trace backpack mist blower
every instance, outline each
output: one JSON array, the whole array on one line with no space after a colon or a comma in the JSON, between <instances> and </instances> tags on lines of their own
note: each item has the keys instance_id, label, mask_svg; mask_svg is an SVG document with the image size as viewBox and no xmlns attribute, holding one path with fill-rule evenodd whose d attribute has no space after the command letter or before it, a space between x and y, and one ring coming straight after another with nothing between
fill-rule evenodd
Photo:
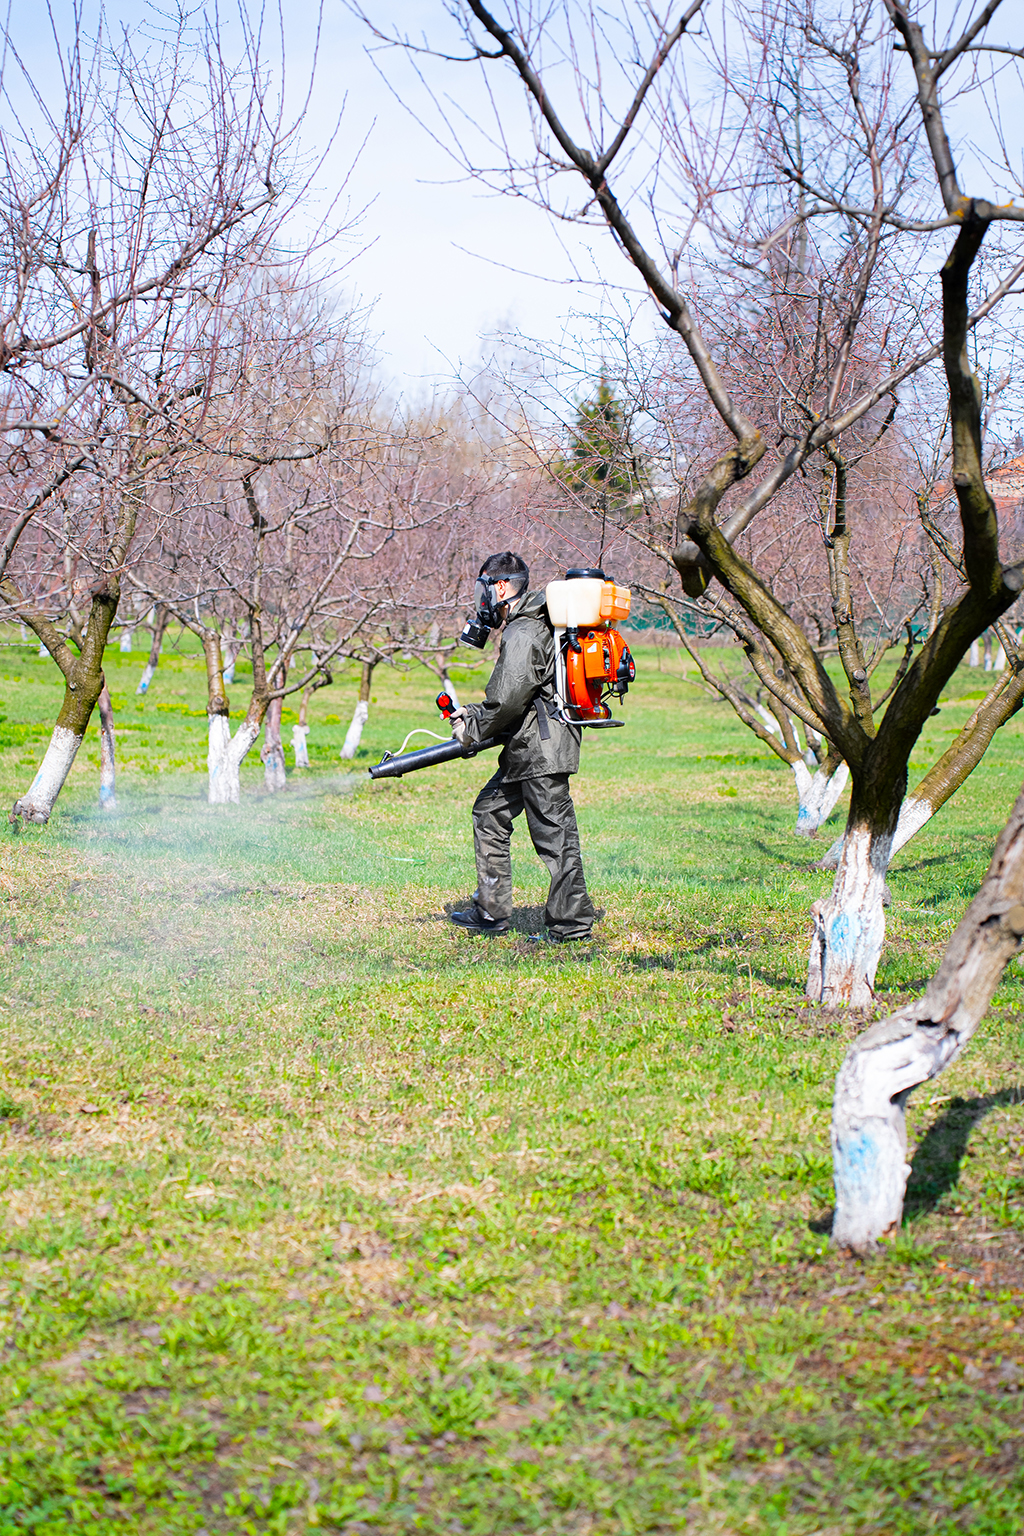
<instances>
[{"instance_id":1,"label":"backpack mist blower","mask_svg":"<svg viewBox=\"0 0 1024 1536\"><path fill-rule=\"evenodd\" d=\"M574 568L567 571L565 580L548 583L545 594L547 612L554 630L556 647L555 691L559 715L567 723L596 728L618 727L626 722L612 718L608 698L622 699L636 675L635 662L615 623L629 616L631 601L630 590L610 582L599 568Z\"/></svg>"},{"instance_id":2,"label":"backpack mist blower","mask_svg":"<svg viewBox=\"0 0 1024 1536\"><path fill-rule=\"evenodd\" d=\"M611 717L609 698L623 698L636 675L635 662L615 623L630 614L631 591L608 581L599 568L574 568L567 571L565 581L549 582L544 595L555 641L554 698L547 701L547 715L579 727L614 728L626 722ZM411 752L385 753L379 762L368 769L371 779L395 777L503 745L506 737L496 737L465 745L454 739ZM486 625L470 619L460 639L481 650L491 630ZM436 702L446 720L454 707L449 694L440 693Z\"/></svg>"}]
</instances>

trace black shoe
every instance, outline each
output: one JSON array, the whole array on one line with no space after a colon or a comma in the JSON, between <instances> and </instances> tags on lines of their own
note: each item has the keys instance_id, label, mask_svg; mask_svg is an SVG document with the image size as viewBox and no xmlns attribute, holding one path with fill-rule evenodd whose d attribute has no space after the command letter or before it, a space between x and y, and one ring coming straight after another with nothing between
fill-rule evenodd
<instances>
[{"instance_id":1,"label":"black shoe","mask_svg":"<svg viewBox=\"0 0 1024 1536\"><path fill-rule=\"evenodd\" d=\"M494 936L505 934L509 929L509 920L495 920L490 918L474 903L468 910L449 914L451 921L469 932Z\"/></svg>"}]
</instances>

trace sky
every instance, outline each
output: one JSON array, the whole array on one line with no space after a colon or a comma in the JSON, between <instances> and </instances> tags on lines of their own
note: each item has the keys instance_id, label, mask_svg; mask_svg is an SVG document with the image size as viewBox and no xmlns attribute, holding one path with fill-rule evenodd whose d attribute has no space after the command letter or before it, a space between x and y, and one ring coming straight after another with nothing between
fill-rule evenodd
<instances>
[{"instance_id":1,"label":"sky","mask_svg":"<svg viewBox=\"0 0 1024 1536\"><path fill-rule=\"evenodd\" d=\"M341 139L332 158L341 176L364 138L346 187L352 210L363 210L356 244L363 247L344 276L348 289L373 306L369 329L378 334L382 377L412 398L454 375L472 375L492 350L497 332L516 332L551 343L566 329L579 329L579 316L615 302L604 284L609 275L634 306L647 304L634 275L603 233L555 220L526 201L500 197L469 179L401 102L435 122L429 97L403 52L379 47L365 25L337 0L328 0L317 80L305 128L308 143L327 139L344 91ZM424 60L425 73L453 96L451 110L483 115L487 109L477 68ZM445 35L440 0L378 0L367 9L416 35ZM519 86L505 71L490 70L488 79L512 121L527 122Z\"/></svg>"},{"instance_id":2,"label":"sky","mask_svg":"<svg viewBox=\"0 0 1024 1536\"><path fill-rule=\"evenodd\" d=\"M357 254L344 279L347 291L373 306L369 329L379 336L381 374L397 390L413 396L452 376L473 374L501 331L518 332L554 349L589 329L580 317L600 312L638 310L640 332L660 329L653 304L606 232L560 221L522 199L498 196L472 181L431 137L430 128L443 133L431 90L452 122L465 124L464 140L481 153L474 124L494 119L483 83L513 134L524 131L528 120L521 86L506 65L457 65L426 56L413 61L400 49L385 49L342 0L325 0L317 75L305 128L306 143L326 142L344 96L341 136L331 159L335 185L350 169L347 192L352 210L364 210L356 239ZM447 19L445 0L362 0L367 12L383 32L399 29L409 40L445 47L459 44L459 34ZM961 125L952 99L947 106L954 136L959 132L958 158L976 186L989 179L964 142L986 129L976 118ZM962 27L974 0L923 0L921 11L927 28ZM312 59L311 34L289 18L289 52L296 80ZM1004 0L1005 14L988 30L991 41L1015 41L1013 20L1024 0ZM681 9L666 3L658 12Z\"/></svg>"},{"instance_id":3,"label":"sky","mask_svg":"<svg viewBox=\"0 0 1024 1536\"><path fill-rule=\"evenodd\" d=\"M380 377L391 391L413 403L455 376L476 374L499 332L519 332L553 349L587 328L579 317L608 307L639 309L641 328L657 329L652 305L606 232L560 222L523 200L501 197L468 179L406 107L412 107L436 126L437 112L405 52L380 48L365 25L342 0L324 0L314 81L302 129L304 152L313 157L328 144L341 112L341 129L315 179L314 220L344 182L343 205L354 224L326 260L339 271L335 281L345 303L369 307L368 331L376 341ZM365 0L366 8L382 28L398 26L411 38L455 42L443 0ZM305 94L314 60L316 8L311 0L292 1L285 18L288 102L294 111ZM419 67L435 89L448 95L445 110L469 124L489 114L479 69L423 58ZM12 26L24 54L44 75L53 45L40 27L37 0L12 0ZM506 67L490 67L485 74L503 121L521 128L527 123L521 88ZM149 8L145 0L107 0L107 25L136 27ZM52 0L59 27L67 31L71 0ZM193 0L193 14L214 13L213 0ZM220 6L223 27L239 31L228 5ZM83 0L87 28L96 19L96 0ZM958 0L937 0L948 21ZM1018 13L1023 0L1006 0L1006 13Z\"/></svg>"},{"instance_id":4,"label":"sky","mask_svg":"<svg viewBox=\"0 0 1024 1536\"><path fill-rule=\"evenodd\" d=\"M524 201L498 197L470 181L399 101L398 96L430 116L429 97L400 51L379 49L365 25L337 0L327 0L315 89L304 129L308 145L326 142L344 94L341 135L329 162L340 181L355 158L345 189L351 210L362 213L354 244L360 249L341 283L373 308L369 328L378 334L381 374L398 389L413 397L457 373L473 373L487 354L497 332L511 330L549 341L557 337L574 314L599 308L607 299L601 280L610 267L639 301L638 285L622 257L607 248L607 235L559 222ZM439 0L379 0L369 8L381 19L396 20L413 35L428 28L438 35ZM477 68L424 62L430 76L458 95L457 106L470 112L483 105ZM521 93L515 83L492 70L494 87L520 121L525 121ZM294 72L311 57L308 34L293 44Z\"/></svg>"},{"instance_id":5,"label":"sky","mask_svg":"<svg viewBox=\"0 0 1024 1536\"><path fill-rule=\"evenodd\" d=\"M599 233L591 254L588 232L554 222L538 209L487 193L466 178L401 105L399 95L430 112L429 101L401 49L373 53L374 37L342 0L324 0L318 41L314 0L297 0L284 8L286 105L294 115L314 80L301 129L302 152L312 161L327 147L341 117L340 130L314 180L308 215L314 224L342 186L341 208L350 223L346 236L321 257L346 304L368 307L368 333L376 342L379 376L392 393L413 402L460 374L477 372L496 332L518 328L530 336L556 339L571 312L601 306L600 281L582 287L571 280L574 272L597 279L609 255L624 284L642 297L623 260L604 249L607 237ZM54 42L35 0L10 0L10 29L19 53L43 90L60 79L53 65ZM382 23L397 23L413 35L447 26L443 0L367 0L367 10ZM124 26L134 33L158 12L173 10L174 0L106 0L102 7L109 38ZM482 104L478 70L441 65L440 75L468 108ZM241 37L231 4L182 0L196 18L218 11L226 40ZM521 93L513 81L491 70L500 98L524 121ZM72 33L72 0L52 0L52 13L65 50ZM96 0L74 0L82 6L86 34L95 29L101 8ZM272 39L264 54L274 72L281 52ZM266 8L268 32L276 26L271 8ZM8 83L16 83L16 72L8 68Z\"/></svg>"}]
</instances>

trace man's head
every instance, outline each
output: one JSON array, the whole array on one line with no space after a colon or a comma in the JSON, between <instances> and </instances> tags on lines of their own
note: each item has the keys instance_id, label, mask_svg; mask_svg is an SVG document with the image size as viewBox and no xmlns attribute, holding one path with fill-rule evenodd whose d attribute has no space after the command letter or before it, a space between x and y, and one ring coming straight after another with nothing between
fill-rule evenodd
<instances>
[{"instance_id":1,"label":"man's head","mask_svg":"<svg viewBox=\"0 0 1024 1536\"><path fill-rule=\"evenodd\" d=\"M490 555L480 568L479 578L488 581L492 585L496 602L502 604L509 603L525 591L529 582L529 568L520 556L510 551Z\"/></svg>"},{"instance_id":2,"label":"man's head","mask_svg":"<svg viewBox=\"0 0 1024 1536\"><path fill-rule=\"evenodd\" d=\"M482 650L491 630L506 622L529 583L529 570L522 558L509 550L489 556L481 566L475 589L476 618L468 620L461 637L461 642Z\"/></svg>"}]
</instances>

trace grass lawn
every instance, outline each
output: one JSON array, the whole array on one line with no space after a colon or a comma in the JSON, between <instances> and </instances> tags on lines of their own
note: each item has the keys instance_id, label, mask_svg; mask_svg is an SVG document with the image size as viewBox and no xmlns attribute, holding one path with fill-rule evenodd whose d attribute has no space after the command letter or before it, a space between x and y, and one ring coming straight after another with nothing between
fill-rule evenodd
<instances>
[{"instance_id":1,"label":"grass lawn","mask_svg":"<svg viewBox=\"0 0 1024 1536\"><path fill-rule=\"evenodd\" d=\"M95 726L49 827L0 834L0 1210L4 1211L0 1303L0 1533L580 1533L953 1533L1016 1536L1024 1529L1024 993L1016 964L969 1054L909 1108L914 1161L905 1231L883 1257L863 1265L830 1254L829 1106L835 1067L864 1020L820 1011L801 998L811 905L831 879L813 867L840 820L815 844L795 839L792 776L686 674L679 652L643 648L623 732L589 734L575 791L591 890L608 915L583 949L534 945L545 888L524 829L517 834L517 919L509 937L489 941L456 931L444 914L474 889L469 804L493 757L372 785L364 768L416 724L433 725L433 678L378 671L364 750L350 774L337 756L357 689L351 672L313 697L310 769L269 797L255 752L244 767L241 807L206 806L204 680L197 654L166 653L145 702L133 696L143 657L108 653L119 726L119 812L100 814ZM977 883L1022 777L1022 724L1011 722L961 793L895 861L879 1010L922 987ZM30 783L59 703L55 668L9 632L0 656L0 791L7 806ZM984 677L962 668L918 753L923 767L965 718Z\"/></svg>"}]
</instances>

